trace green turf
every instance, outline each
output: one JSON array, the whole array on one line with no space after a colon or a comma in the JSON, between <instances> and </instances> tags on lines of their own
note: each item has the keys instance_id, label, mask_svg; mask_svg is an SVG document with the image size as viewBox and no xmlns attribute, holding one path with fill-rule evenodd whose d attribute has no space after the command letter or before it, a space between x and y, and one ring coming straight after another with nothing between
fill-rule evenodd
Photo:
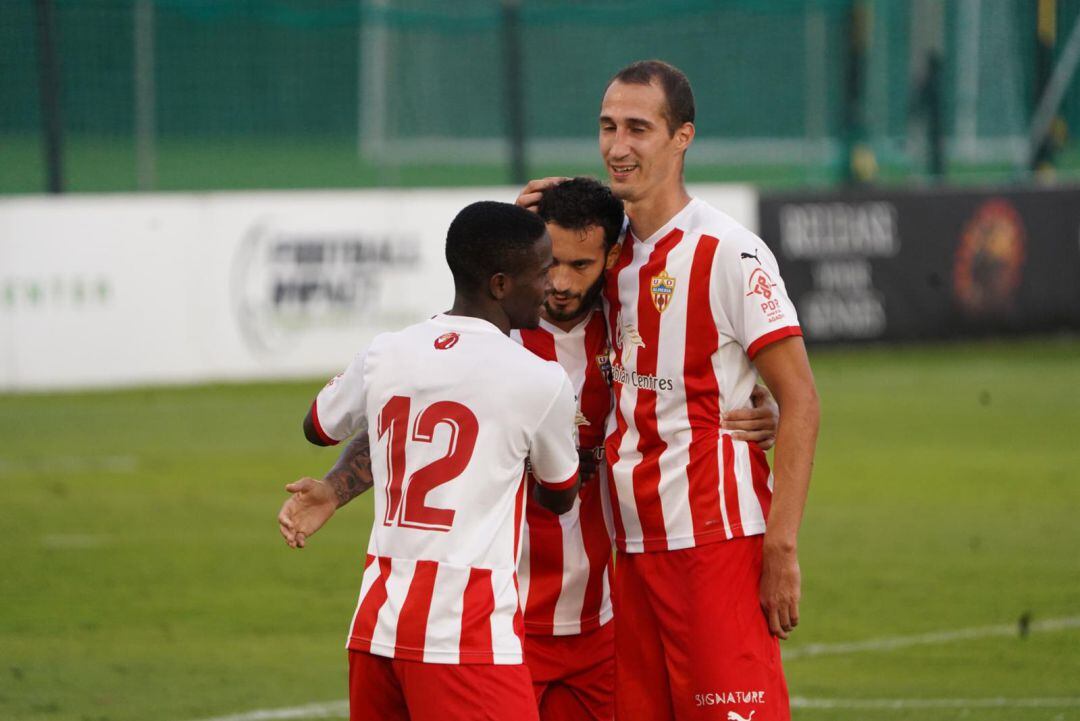
<instances>
[{"instance_id":1,"label":"green turf","mask_svg":"<svg viewBox=\"0 0 1080 721\"><path fill-rule=\"evenodd\" d=\"M513 184L509 169L505 164L447 162L434 158L428 163L378 168L358 157L355 138L290 138L253 136L228 138L163 138L156 145L156 191L175 191L445 186ZM135 146L132 138L70 135L64 141L64 179L67 192L119 192L137 190ZM697 162L691 154L686 173L689 182L742 182L773 188L829 187L841 178L840 168L834 164L814 166L798 162L763 164L709 164ZM41 140L37 136L0 133L0 194L40 193L46 184ZM951 184L968 185L1017 181L1015 169L1004 163L979 165L951 164L947 179ZM530 178L557 175L600 175L604 172L597 153L573 163L550 164L533 157L526 170ZM921 181L924 170L905 161L883 162L878 180L883 185L894 185ZM1064 181L1080 179L1080 145L1060 154L1058 178Z\"/></svg>"},{"instance_id":2,"label":"green turf","mask_svg":"<svg viewBox=\"0 0 1080 721\"><path fill-rule=\"evenodd\" d=\"M6 538L0 546L0 719L47 721L177 721L344 698L344 633L354 604L370 516L370 498L347 507L304 551L289 551L278 538L274 521L286 481L327 468L337 453L304 444L299 419L319 383L214 386L81 394L0 396L0 470ZM803 622L786 648L1011 623L1027 612L1036 620L1080 616L1080 443L1080 339L861 350L815 350L811 353L823 401L823 432L801 547L804 587ZM786 664L792 696L816 699L1080 698L1080 628L1055 632L791 659ZM958 719L1043 721L1080 718L1080 706L1050 708L962 709L797 709L795 719L810 720Z\"/></svg>"}]
</instances>

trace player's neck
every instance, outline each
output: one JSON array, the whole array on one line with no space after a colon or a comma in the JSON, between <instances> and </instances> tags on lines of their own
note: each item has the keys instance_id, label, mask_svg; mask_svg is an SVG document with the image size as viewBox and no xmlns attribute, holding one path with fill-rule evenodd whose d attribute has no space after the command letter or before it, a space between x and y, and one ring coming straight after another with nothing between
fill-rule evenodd
<instances>
[{"instance_id":1,"label":"player's neck","mask_svg":"<svg viewBox=\"0 0 1080 721\"><path fill-rule=\"evenodd\" d=\"M689 203L691 198L680 179L678 183L656 191L638 200L625 203L625 209L635 238L646 239L650 237L665 225Z\"/></svg>"},{"instance_id":2,"label":"player's neck","mask_svg":"<svg viewBox=\"0 0 1080 721\"><path fill-rule=\"evenodd\" d=\"M541 318L545 321L565 332L569 332L579 325L586 316L591 312L592 308L590 307L585 309L575 317L564 320L558 320L551 318L545 308L541 308Z\"/></svg>"},{"instance_id":3,"label":"player's neck","mask_svg":"<svg viewBox=\"0 0 1080 721\"><path fill-rule=\"evenodd\" d=\"M500 306L496 303L468 298L461 295L455 295L454 303L450 310L446 311L446 315L453 315L478 318L489 322L496 326L504 335L509 335L511 327L510 320Z\"/></svg>"}]
</instances>

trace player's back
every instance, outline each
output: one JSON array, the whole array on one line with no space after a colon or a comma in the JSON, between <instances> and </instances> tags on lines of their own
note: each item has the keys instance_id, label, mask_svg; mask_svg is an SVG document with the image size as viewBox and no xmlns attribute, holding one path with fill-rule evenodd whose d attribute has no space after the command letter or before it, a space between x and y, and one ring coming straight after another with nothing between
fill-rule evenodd
<instances>
[{"instance_id":1,"label":"player's back","mask_svg":"<svg viewBox=\"0 0 1080 721\"><path fill-rule=\"evenodd\" d=\"M471 317L441 315L396 333L380 335L344 375L338 385L361 390L348 393L367 419L375 488L375 514L359 605L350 633L349 648L387 656L440 663L521 663L521 649L516 570L525 497L524 470L528 456L549 486L558 487L575 480L577 460L573 442L574 400L568 377L558 365L540 360L508 338L491 323ZM343 404L335 399L328 404L340 408Z\"/></svg>"}]
</instances>

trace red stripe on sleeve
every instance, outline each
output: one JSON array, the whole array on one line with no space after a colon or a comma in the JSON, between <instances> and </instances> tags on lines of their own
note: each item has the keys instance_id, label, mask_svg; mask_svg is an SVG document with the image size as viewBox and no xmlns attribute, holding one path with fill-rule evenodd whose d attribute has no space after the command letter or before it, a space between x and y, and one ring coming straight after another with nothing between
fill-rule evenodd
<instances>
[{"instance_id":1,"label":"red stripe on sleeve","mask_svg":"<svg viewBox=\"0 0 1080 721\"><path fill-rule=\"evenodd\" d=\"M317 398L312 402L311 409L311 414L313 425L317 435L323 443L329 446L337 445L339 441L332 438L325 432L319 420L317 408Z\"/></svg>"},{"instance_id":2,"label":"red stripe on sleeve","mask_svg":"<svg viewBox=\"0 0 1080 721\"><path fill-rule=\"evenodd\" d=\"M667 550L667 535L659 489L661 478L659 459L668 446L660 436L657 427L656 408L657 398L656 391L638 387L633 417L638 436L637 448L643 457L632 472L635 501L641 526L645 552ZM651 279L665 269L668 255L683 237L682 230L675 229L657 243L648 260L639 271L638 307L637 311L638 331L644 344L636 350L635 372L644 375L655 375L657 371L659 336L661 314L654 305L651 296Z\"/></svg>"},{"instance_id":3,"label":"red stripe on sleeve","mask_svg":"<svg viewBox=\"0 0 1080 721\"><path fill-rule=\"evenodd\" d=\"M398 616L395 646L395 658L413 661L423 661L427 626L438 566L437 561L425 560L417 560L409 589Z\"/></svg>"},{"instance_id":4,"label":"red stripe on sleeve","mask_svg":"<svg viewBox=\"0 0 1080 721\"><path fill-rule=\"evenodd\" d=\"M469 663L493 663L493 649L491 623L491 616L495 608L493 588L491 578L491 570L473 567L470 571L469 579L464 593L459 653L461 662L465 663L467 658Z\"/></svg>"},{"instance_id":5,"label":"red stripe on sleeve","mask_svg":"<svg viewBox=\"0 0 1080 721\"><path fill-rule=\"evenodd\" d=\"M529 535L529 588L524 617L530 628L546 633L552 633L556 605L562 589L564 554L561 522L558 516L542 508L538 503L530 502L525 510Z\"/></svg>"},{"instance_id":6,"label":"red stripe on sleeve","mask_svg":"<svg viewBox=\"0 0 1080 721\"><path fill-rule=\"evenodd\" d=\"M747 350L747 354L750 360L753 360L756 355L765 347L784 338L803 335L800 326L787 326L769 332L754 341Z\"/></svg>"},{"instance_id":7,"label":"red stripe on sleeve","mask_svg":"<svg viewBox=\"0 0 1080 721\"><path fill-rule=\"evenodd\" d=\"M544 360L553 361L557 361L556 347L554 338L552 334L542 328L535 329L523 329L519 331L522 339L522 345L531 352Z\"/></svg>"},{"instance_id":8,"label":"red stripe on sleeve","mask_svg":"<svg viewBox=\"0 0 1080 721\"><path fill-rule=\"evenodd\" d=\"M371 640L377 621L378 613L386 601L387 595L386 583L391 571L391 558L378 557L379 575L362 600L359 607L350 636L349 649L359 651L370 652Z\"/></svg>"},{"instance_id":9,"label":"red stripe on sleeve","mask_svg":"<svg viewBox=\"0 0 1080 721\"><path fill-rule=\"evenodd\" d=\"M559 491L569 488L578 481L579 474L576 469L571 477L565 480L557 482L550 482L537 478L536 481L548 489Z\"/></svg>"},{"instance_id":10,"label":"red stripe on sleeve","mask_svg":"<svg viewBox=\"0 0 1080 721\"><path fill-rule=\"evenodd\" d=\"M722 450L724 470L724 502L727 514L728 523L733 537L743 536L738 494L738 486L736 476L733 442L730 435L722 434Z\"/></svg>"},{"instance_id":11,"label":"red stripe on sleeve","mask_svg":"<svg viewBox=\"0 0 1080 721\"><path fill-rule=\"evenodd\" d=\"M696 543L700 543L704 534L713 534L724 531L719 495L720 472L717 451L720 424L719 389L712 361L719 344L719 337L710 302L712 266L719 242L716 238L702 235L697 245L692 263L688 289L686 343L684 358L684 382L691 437L687 470L689 502Z\"/></svg>"}]
</instances>

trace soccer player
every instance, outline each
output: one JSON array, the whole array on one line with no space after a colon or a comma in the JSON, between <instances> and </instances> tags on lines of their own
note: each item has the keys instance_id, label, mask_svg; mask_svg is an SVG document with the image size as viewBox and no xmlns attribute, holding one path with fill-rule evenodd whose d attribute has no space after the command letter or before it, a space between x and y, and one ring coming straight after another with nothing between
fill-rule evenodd
<instances>
[{"instance_id":1,"label":"soccer player","mask_svg":"<svg viewBox=\"0 0 1080 721\"><path fill-rule=\"evenodd\" d=\"M512 336L542 358L558 361L568 373L578 396L578 446L582 455L583 483L573 509L557 518L534 502L527 504L525 542L519 569L526 632L525 660L531 671L542 721L589 721L613 719L614 653L610 584L613 575L606 473L585 482L585 467L603 458L602 444L610 405L610 349L599 299L605 267L615 261L619 251L617 244L624 221L623 205L608 188L592 179L574 178L545 189L536 209L552 236L553 265L549 274L553 290L544 304L539 328L512 332ZM774 407L761 387L760 408L741 409L726 419L745 436L768 446L775 428Z\"/></svg>"},{"instance_id":2,"label":"soccer player","mask_svg":"<svg viewBox=\"0 0 1080 721\"><path fill-rule=\"evenodd\" d=\"M616 719L635 720L754 718L763 721L791 718L778 644L797 624L800 581L796 541L808 488L819 420L818 398L797 319L771 252L760 239L723 213L688 195L683 180L684 157L694 138L694 99L688 80L680 70L660 61L643 61L624 68L612 79L601 102L599 145L615 195L624 201L630 227L604 287L606 318L615 356L612 369L615 402L605 449L610 467L618 569L615 575ZM760 446L735 438L722 420L731 410L747 407L758 373L775 396L781 412L772 474ZM559 178L530 182L517 204L531 207Z\"/></svg>"},{"instance_id":3,"label":"soccer player","mask_svg":"<svg viewBox=\"0 0 1080 721\"><path fill-rule=\"evenodd\" d=\"M552 290L544 303L539 328L516 331L511 335L539 357L559 362L567 373L578 396L578 445L582 460L582 485L571 511L558 517L531 501L527 504L524 549L518 566L525 625L525 661L530 670L542 721L608 721L613 718L614 644L610 587L612 580L612 543L607 516L610 512L599 468L602 457L605 426L611 405L609 343L599 298L606 264L614 261L624 220L623 205L608 188L591 179L577 178L550 188L539 203L539 214L552 238L553 266L549 274Z\"/></svg>"},{"instance_id":4,"label":"soccer player","mask_svg":"<svg viewBox=\"0 0 1080 721\"><path fill-rule=\"evenodd\" d=\"M350 718L449 721L481 718L514 720L538 718L529 675L522 661L522 625L516 571L525 501L525 467L528 459L538 501L556 514L566 511L577 498L578 458L574 440L575 396L566 373L556 364L543 361L507 337L512 328L535 329L548 286L552 242L538 217L508 204L483 202L467 206L454 220L447 234L446 253L456 292L452 310L399 332L380 335L319 393L303 423L307 439L322 446L337 443L356 432L360 437L323 481L306 478L285 487L292 494L279 513L280 531L291 547L302 547L345 501L375 485L375 515L357 608L349 631Z\"/></svg>"}]
</instances>

